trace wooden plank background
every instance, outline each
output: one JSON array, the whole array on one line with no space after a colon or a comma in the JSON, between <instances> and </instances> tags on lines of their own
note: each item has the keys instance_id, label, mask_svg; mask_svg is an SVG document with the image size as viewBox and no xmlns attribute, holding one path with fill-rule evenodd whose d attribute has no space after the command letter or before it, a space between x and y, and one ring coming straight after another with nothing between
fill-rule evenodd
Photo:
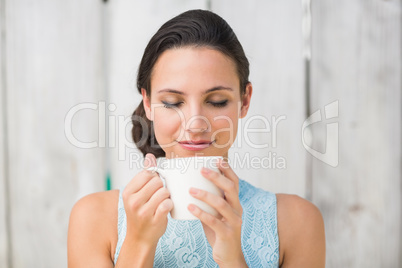
<instances>
[{"instance_id":1,"label":"wooden plank background","mask_svg":"<svg viewBox=\"0 0 402 268\"><path fill-rule=\"evenodd\" d=\"M310 65L306 65L303 56L305 45L302 33L303 9L300 1L285 1L279 2L256 0L249 1L209 0L132 1L126 0L44 1L1 0L1 27L5 28L0 45L0 59L5 67L0 98L6 96L7 110L0 109L0 124L3 117L8 131L4 142L3 123L0 142L0 267L7 267L7 255L11 260L11 268L28 267L66 267L66 238L69 212L76 200L86 194L105 189L105 174L111 172L113 189L125 185L141 168L142 157L131 141L129 117L141 100L135 85L137 67L147 42L162 23L185 10L197 8L210 9L225 18L236 33L250 61L254 92L248 116L240 122L244 128L256 114L268 120L272 129L273 115L278 121L274 147L272 130L248 135L255 144L269 143L269 147L264 149L251 148L240 131L230 157L268 158L271 152L271 168L234 167L240 177L272 192L294 193L309 199L321 209L326 225L327 253L327 267L402 267L401 162L401 59L401 0L312 1L312 55ZM321 108L323 121L307 128L312 134L311 148L325 153L325 145L339 143L339 164L333 167L311 156L302 144L302 126L308 116ZM85 103L93 107L78 112L68 127L80 141L99 142L93 149L78 148L68 140L65 133L65 120L72 108ZM324 107L337 101L339 116L325 120ZM11 222L12 248L7 248L6 220ZM327 135L327 125L338 123L339 135ZM250 128L266 128L264 120L252 120ZM11 203L11 218L5 220L5 203ZM273 162L284 158L286 167L282 169L273 166ZM106 139L109 149L102 145ZM106 114L101 105L106 105ZM5 142L9 151L5 152Z\"/></svg>"},{"instance_id":2,"label":"wooden plank background","mask_svg":"<svg viewBox=\"0 0 402 268\"><path fill-rule=\"evenodd\" d=\"M312 7L312 67L311 110L322 109L328 104L339 100L339 139L339 165L335 169L314 158L313 165L313 200L321 209L325 220L327 240L327 267L402 267L400 256L402 255L401 238L401 119L401 1L335 1L314 1ZM324 117L321 126L313 128L315 145L322 148L325 143L325 124L335 121Z\"/></svg>"},{"instance_id":3,"label":"wooden plank background","mask_svg":"<svg viewBox=\"0 0 402 268\"><path fill-rule=\"evenodd\" d=\"M0 267L7 267L9 259L8 243L10 240L8 236L8 226L7 222L8 218L7 187L8 189L6 176L7 172L7 158L6 139L7 141L6 132L6 122L5 118L6 108L6 102L5 100L6 96L5 81L3 75L5 70L3 69L4 63L4 57L3 52L5 39L3 34L1 34L0 41L0 110L0 127L2 131L0 131ZM0 32L3 33L5 20L4 17L4 9L0 8ZM0 1L0 6L3 6L4 1Z\"/></svg>"},{"instance_id":4,"label":"wooden plank background","mask_svg":"<svg viewBox=\"0 0 402 268\"><path fill-rule=\"evenodd\" d=\"M71 208L78 198L92 191L99 191L103 189L104 163L103 150L99 148L89 149L81 149L72 145L66 138L64 123L68 111L77 104L87 102L96 103L103 98L102 41L102 12L103 4L99 1L30 1L13 0L5 1L6 27L6 48L7 114L9 161L9 178L10 190L12 247L10 251L13 267L67 267L66 249L68 221ZM73 133L78 140L89 141L98 139L97 111L87 110L80 111L73 119Z\"/></svg>"}]
</instances>

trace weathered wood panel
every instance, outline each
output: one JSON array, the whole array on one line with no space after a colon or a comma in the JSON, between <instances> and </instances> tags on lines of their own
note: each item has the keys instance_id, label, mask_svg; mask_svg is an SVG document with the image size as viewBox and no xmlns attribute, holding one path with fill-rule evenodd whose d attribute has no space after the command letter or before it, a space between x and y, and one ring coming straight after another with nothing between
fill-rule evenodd
<instances>
[{"instance_id":1,"label":"weathered wood panel","mask_svg":"<svg viewBox=\"0 0 402 268\"><path fill-rule=\"evenodd\" d=\"M9 254L8 248L7 219L7 187L7 182L8 178L6 177L7 171L7 156L6 149L7 140L6 130L7 132L6 123L6 102L5 98L6 94L5 81L3 77L4 71L4 54L3 56L4 48L4 5L3 7L4 1L0 1L0 31L2 34L0 40L0 130L1 128L0 135L0 267L8 267L8 258Z\"/></svg>"},{"instance_id":2,"label":"weathered wood panel","mask_svg":"<svg viewBox=\"0 0 402 268\"><path fill-rule=\"evenodd\" d=\"M335 101L339 101L339 116L328 120L328 115L322 112L322 121L311 127L313 131L313 147L317 150L323 152L326 143L334 145L338 138L325 124L339 122L339 165L335 168L313 158L313 201L321 208L326 226L327 252L327 267L401 267L401 141L401 9L401 1L348 1L341 1L314 1L312 7L312 73L311 112L319 109L323 111L325 106Z\"/></svg>"},{"instance_id":3,"label":"weathered wood panel","mask_svg":"<svg viewBox=\"0 0 402 268\"><path fill-rule=\"evenodd\" d=\"M131 137L131 115L142 99L136 88L136 75L141 58L148 41L161 25L169 19L189 9L206 9L208 2L195 0L187 1L180 0L162 1L146 1L114 0L107 4L108 8L106 13L108 36L106 40L108 51L107 59L108 64L107 73L109 74L108 85L109 102L116 105L116 110L108 112L112 119L109 123L110 137L112 141L110 152L110 166L112 174L113 188L118 188L128 183L138 172L142 168L143 155L136 149Z\"/></svg>"},{"instance_id":4,"label":"weathered wood panel","mask_svg":"<svg viewBox=\"0 0 402 268\"><path fill-rule=\"evenodd\" d=\"M301 126L305 118L305 110L304 67L302 55L303 42L301 35L302 10L300 1L264 1L260 0L244 1L217 0L212 2L211 9L219 14L232 26L250 61L250 79L253 84L253 93L251 105L247 117L241 120L242 128L239 130L237 140L230 152L231 163L240 177L258 186L271 191L293 193L306 197L306 175L307 170L306 153L301 142ZM240 165L245 159L249 163L244 166ZM269 145L265 148L258 148L258 145Z\"/></svg>"},{"instance_id":5,"label":"weathered wood panel","mask_svg":"<svg viewBox=\"0 0 402 268\"><path fill-rule=\"evenodd\" d=\"M66 248L68 219L72 206L78 198L87 193L102 190L104 176L102 151L98 148L89 150L76 147L68 141L65 132L65 120L70 109L80 103L89 102L97 104L102 98L102 2L97 0L87 1L31 1L11 0L6 2L7 93L9 137L9 149L10 157L9 166L11 215L13 268L24 267L67 267L67 255ZM98 111L88 109L77 112L68 128L79 141L98 141Z\"/></svg>"}]
</instances>

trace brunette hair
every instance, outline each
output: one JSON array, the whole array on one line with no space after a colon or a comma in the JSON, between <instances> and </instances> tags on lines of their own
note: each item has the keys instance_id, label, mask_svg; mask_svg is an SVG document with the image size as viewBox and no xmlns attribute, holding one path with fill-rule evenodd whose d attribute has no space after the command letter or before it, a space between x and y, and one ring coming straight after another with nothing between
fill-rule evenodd
<instances>
[{"instance_id":1,"label":"brunette hair","mask_svg":"<svg viewBox=\"0 0 402 268\"><path fill-rule=\"evenodd\" d=\"M188 47L207 47L219 51L232 59L236 65L239 78L241 95L245 93L246 86L249 82L249 63L243 49L234 32L225 20L213 12L205 10L189 10L171 19L161 26L160 28L151 39L146 47L138 70L137 81L137 87L140 94L142 88L146 90L147 97L151 95L151 77L153 68L157 60L162 53L169 49ZM157 158L165 156L165 152L161 148L156 140L152 123L146 116L143 104L143 100L133 113L132 118L133 127L132 130L132 137L137 146L144 156L148 153L153 153Z\"/></svg>"}]
</instances>

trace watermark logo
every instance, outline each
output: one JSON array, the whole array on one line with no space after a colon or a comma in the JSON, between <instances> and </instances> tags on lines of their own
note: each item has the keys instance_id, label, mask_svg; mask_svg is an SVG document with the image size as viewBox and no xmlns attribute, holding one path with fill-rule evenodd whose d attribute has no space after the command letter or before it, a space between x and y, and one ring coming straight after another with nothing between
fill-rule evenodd
<instances>
[{"instance_id":1,"label":"watermark logo","mask_svg":"<svg viewBox=\"0 0 402 268\"><path fill-rule=\"evenodd\" d=\"M269 151L270 148L275 150L278 146L278 137L280 122L286 121L288 116L284 115L267 117L263 115L253 115L246 119L239 120L239 124L234 124L228 116L217 115L212 118L207 118L199 115L186 119L181 109L175 109L178 115L182 126L178 140L189 140L187 129L191 128L194 122L198 122L197 126L204 125L203 131L209 132L212 141L222 132L230 133L230 140L225 144L213 144L217 148L225 148L230 141L232 148L240 148L244 147L264 150L264 155L253 156L247 151L244 155L236 154L232 164L242 168L286 169L286 158L274 152ZM71 108L67 113L65 119L65 135L68 141L76 147L86 149L97 148L118 148L118 161L125 161L127 157L127 149L135 149L136 145L126 136L127 128L131 129L134 121L141 123L143 131L139 145L147 141L149 135L155 135L148 128L147 123L144 118L137 116L128 117L123 115L113 114L116 110L116 105L112 103L108 105L104 102L98 103L80 103ZM324 119L319 109L303 122L301 133L301 140L304 147L313 157L333 167L338 167L338 150L339 146L338 127L338 122L330 122L326 124L325 151L321 152L312 148L312 139L309 127L319 123L324 124L327 119L338 118L338 100L324 106ZM98 138L92 141L79 140L73 133L72 124L74 116L86 110L97 114L98 120ZM137 152L129 154L130 163L141 163L142 155ZM226 127L212 128L217 120L227 120ZM168 144L159 144L165 148L175 146L176 142L172 142ZM163 108L163 105L153 105L152 111L158 108ZM234 142L234 135L237 127L237 136ZM151 112L153 121L157 120Z\"/></svg>"},{"instance_id":2,"label":"watermark logo","mask_svg":"<svg viewBox=\"0 0 402 268\"><path fill-rule=\"evenodd\" d=\"M64 129L66 138L70 143L78 148L86 149L99 148L118 148L118 161L126 161L126 148L133 149L137 148L132 140L126 136L127 128L132 128L134 121L142 125L142 135L137 145L142 146L147 140L149 135L154 135L153 131L149 131L146 120L142 117L134 115L129 117L112 113L116 110L116 105L112 103L108 105L102 101L98 103L81 103L74 106L67 112L64 124ZM254 115L235 124L230 117L223 115L217 115L212 118L207 118L204 116L196 115L186 119L184 112L177 108L173 108L182 123L177 140L191 140L190 133L187 129L191 129L191 133L198 132L206 132L212 141L216 140L219 135L224 134L228 134L228 139L218 144L213 142L213 146L218 149L225 148L230 145L234 148L240 148L244 146L255 149L277 148L278 129L280 122L285 121L287 117L283 115L278 116L272 115L270 119L262 115ZM89 141L81 140L73 134L73 123L74 117L84 112L94 112L98 119L98 134L96 140ZM151 120L155 123L158 118L155 118L155 110L163 108L164 105L157 104L152 105ZM205 129L199 130L193 128L193 122L201 121ZM224 127L218 128L212 130L212 125L226 120ZM170 143L158 144L164 148L177 145L177 141L171 141ZM255 134L266 137L272 137L268 140L254 139ZM235 142L235 137L236 125L238 135ZM258 126L251 127L256 123Z\"/></svg>"},{"instance_id":3,"label":"watermark logo","mask_svg":"<svg viewBox=\"0 0 402 268\"><path fill-rule=\"evenodd\" d=\"M240 154L236 152L231 158L225 160L231 168L236 169L261 169L282 170L287 168L287 162L285 157L278 155L274 152L268 151L262 156L255 156L248 152ZM170 169L175 168L186 171L190 164L195 164L195 168L198 165L207 167L215 163L211 162L216 160L212 157L204 157L203 158L204 154L196 154L193 156L198 157L195 163L191 163L192 159L191 157L180 158L179 157L180 161L175 161L174 159L178 160L179 154L169 159L165 158L161 158L157 159L157 166L163 169ZM136 153L130 153L128 162L130 170L134 168L138 170L149 167L144 165L144 161L143 161L142 156Z\"/></svg>"},{"instance_id":4,"label":"watermark logo","mask_svg":"<svg viewBox=\"0 0 402 268\"><path fill-rule=\"evenodd\" d=\"M339 146L339 129L338 122L326 124L326 136L325 140L326 144L324 152L320 152L311 148L308 144L308 140L312 138L308 136L310 133L307 128L312 125L323 121L322 119L321 110L317 110L308 118L304 122L302 128L302 142L304 147L312 156L325 163L333 167L337 167L339 162L339 154L338 150ZM324 106L325 114L325 119L337 118L339 116L338 107L338 100Z\"/></svg>"}]
</instances>

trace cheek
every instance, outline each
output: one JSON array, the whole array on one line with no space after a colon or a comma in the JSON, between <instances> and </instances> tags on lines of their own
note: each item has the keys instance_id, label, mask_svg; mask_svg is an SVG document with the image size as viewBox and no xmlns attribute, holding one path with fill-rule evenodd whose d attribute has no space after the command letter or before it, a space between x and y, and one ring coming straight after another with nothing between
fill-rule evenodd
<instances>
[{"instance_id":1,"label":"cheek","mask_svg":"<svg viewBox=\"0 0 402 268\"><path fill-rule=\"evenodd\" d=\"M221 140L220 141L225 143L231 141L229 140L234 140L237 134L238 120L238 113L236 110L232 109L233 110L229 110L225 113L221 114L218 116L213 117L212 121L212 128L214 133L215 133L217 140Z\"/></svg>"},{"instance_id":2,"label":"cheek","mask_svg":"<svg viewBox=\"0 0 402 268\"><path fill-rule=\"evenodd\" d=\"M168 109L161 107L162 108L155 109L153 121L155 135L158 142L161 146L167 142L171 142L172 137L177 136L177 134L180 130L181 122L181 116L177 112L172 109Z\"/></svg>"}]
</instances>

